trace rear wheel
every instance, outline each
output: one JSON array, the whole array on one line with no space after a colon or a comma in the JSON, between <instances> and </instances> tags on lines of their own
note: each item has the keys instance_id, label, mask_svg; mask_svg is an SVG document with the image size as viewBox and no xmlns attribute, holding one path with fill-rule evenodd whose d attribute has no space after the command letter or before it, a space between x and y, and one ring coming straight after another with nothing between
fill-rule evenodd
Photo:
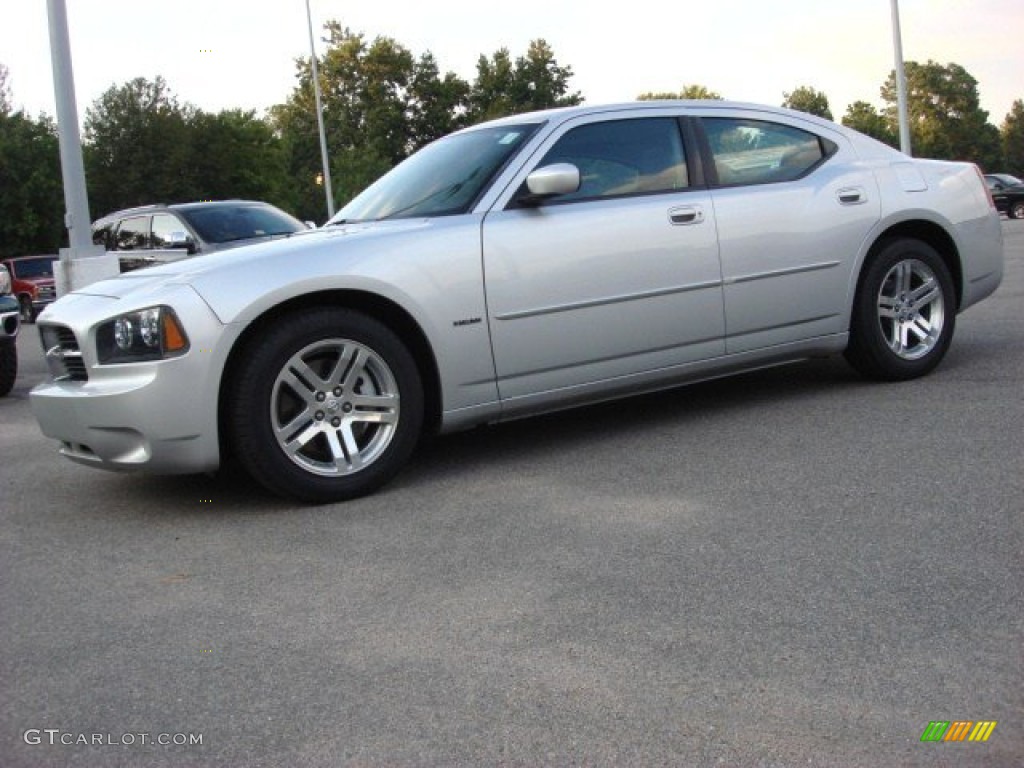
<instances>
[{"instance_id":1,"label":"rear wheel","mask_svg":"<svg viewBox=\"0 0 1024 768\"><path fill-rule=\"evenodd\" d=\"M244 351L226 402L231 437L238 459L253 477L275 493L310 502L340 501L366 494L391 479L406 462L418 441L423 421L423 395L419 372L407 348L390 329L368 316L347 309L321 308L284 317Z\"/></svg>"},{"instance_id":2,"label":"rear wheel","mask_svg":"<svg viewBox=\"0 0 1024 768\"><path fill-rule=\"evenodd\" d=\"M14 338L0 339L0 397L7 395L12 389L16 380L18 364L16 343Z\"/></svg>"},{"instance_id":3,"label":"rear wheel","mask_svg":"<svg viewBox=\"0 0 1024 768\"><path fill-rule=\"evenodd\" d=\"M936 367L945 355L953 335L956 308L953 283L946 264L932 247L918 240L901 238L889 242L880 249L866 266L854 302L846 359L861 373L872 378L897 381L922 376Z\"/></svg>"},{"instance_id":4,"label":"rear wheel","mask_svg":"<svg viewBox=\"0 0 1024 768\"><path fill-rule=\"evenodd\" d=\"M1009 214L1011 218L1020 219L1024 219L1024 201L1017 201L1010 205Z\"/></svg>"}]
</instances>

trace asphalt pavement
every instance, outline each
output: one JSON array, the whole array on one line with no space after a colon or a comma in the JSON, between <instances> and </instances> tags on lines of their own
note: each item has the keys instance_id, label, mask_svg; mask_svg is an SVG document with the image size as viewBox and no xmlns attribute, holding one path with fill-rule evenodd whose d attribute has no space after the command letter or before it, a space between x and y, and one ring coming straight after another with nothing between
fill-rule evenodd
<instances>
[{"instance_id":1,"label":"asphalt pavement","mask_svg":"<svg viewBox=\"0 0 1024 768\"><path fill-rule=\"evenodd\" d=\"M1024 764L1024 524L1024 221L1004 221L1008 272L997 294L960 316L951 352L933 375L905 384L866 383L839 359L816 361L433 440L395 482L371 498L314 508L273 499L239 474L161 478L109 474L70 464L39 432L29 410L27 391L46 374L33 325L19 339L22 370L14 392L0 404L0 767L59 766L1016 766ZM986 742L921 742L933 721L997 722Z\"/></svg>"}]
</instances>

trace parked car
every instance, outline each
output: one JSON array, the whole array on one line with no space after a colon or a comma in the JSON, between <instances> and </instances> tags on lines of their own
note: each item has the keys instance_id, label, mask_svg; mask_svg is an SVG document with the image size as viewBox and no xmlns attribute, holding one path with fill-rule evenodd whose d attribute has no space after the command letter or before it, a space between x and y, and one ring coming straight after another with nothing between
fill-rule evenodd
<instances>
[{"instance_id":1,"label":"parked car","mask_svg":"<svg viewBox=\"0 0 1024 768\"><path fill-rule=\"evenodd\" d=\"M1008 174L987 174L985 178L996 206L999 211L1007 214L1010 219L1024 219L1024 181Z\"/></svg>"},{"instance_id":2,"label":"parked car","mask_svg":"<svg viewBox=\"0 0 1024 768\"><path fill-rule=\"evenodd\" d=\"M122 272L173 261L199 254L210 253L251 243L290 235L307 230L307 225L268 203L252 201L228 200L166 205L152 205L122 210L99 219L92 226L93 241L111 251L119 251Z\"/></svg>"},{"instance_id":3,"label":"parked car","mask_svg":"<svg viewBox=\"0 0 1024 768\"><path fill-rule=\"evenodd\" d=\"M18 361L16 339L19 328L20 314L20 306L18 301L11 293L12 282L7 267L0 263L0 397L5 396L12 390L17 375Z\"/></svg>"},{"instance_id":4,"label":"parked car","mask_svg":"<svg viewBox=\"0 0 1024 768\"><path fill-rule=\"evenodd\" d=\"M2 261L10 273L13 294L19 302L22 322L32 323L43 308L54 301L56 297L55 283L53 273L53 262L58 259L58 255L37 255L6 258Z\"/></svg>"},{"instance_id":5,"label":"parked car","mask_svg":"<svg viewBox=\"0 0 1024 768\"><path fill-rule=\"evenodd\" d=\"M39 321L52 379L31 392L32 407L44 433L59 441L62 455L92 467L172 473L211 471L231 451L257 480L276 493L316 502L347 499L376 489L399 471L424 431L449 431L839 352L867 377L899 381L925 375L939 364L952 341L956 315L994 292L1003 275L1002 227L979 170L971 164L912 159L852 130L804 113L725 102L651 102L521 114L459 131L424 148L374 183L318 231L102 282L58 300Z\"/></svg>"}]
</instances>

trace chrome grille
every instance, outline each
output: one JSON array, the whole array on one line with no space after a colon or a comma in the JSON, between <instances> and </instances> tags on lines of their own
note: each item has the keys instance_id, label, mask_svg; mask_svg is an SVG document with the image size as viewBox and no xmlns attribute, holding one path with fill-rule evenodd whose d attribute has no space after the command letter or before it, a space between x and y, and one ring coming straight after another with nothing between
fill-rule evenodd
<instances>
[{"instance_id":1,"label":"chrome grille","mask_svg":"<svg viewBox=\"0 0 1024 768\"><path fill-rule=\"evenodd\" d=\"M39 286L38 291L38 300L43 301L53 301L56 297L55 287L52 285L45 285L43 286Z\"/></svg>"},{"instance_id":2,"label":"chrome grille","mask_svg":"<svg viewBox=\"0 0 1024 768\"><path fill-rule=\"evenodd\" d=\"M47 363L51 373L56 380L66 380L83 382L88 381L88 372L77 340L72 330L63 326L41 325L40 331L43 342Z\"/></svg>"}]
</instances>

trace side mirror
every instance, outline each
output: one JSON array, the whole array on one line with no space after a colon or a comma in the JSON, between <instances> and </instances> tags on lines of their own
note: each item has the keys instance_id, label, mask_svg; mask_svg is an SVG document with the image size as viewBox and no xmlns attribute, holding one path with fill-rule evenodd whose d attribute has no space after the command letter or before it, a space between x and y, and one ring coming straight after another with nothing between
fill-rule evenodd
<instances>
[{"instance_id":1,"label":"side mirror","mask_svg":"<svg viewBox=\"0 0 1024 768\"><path fill-rule=\"evenodd\" d=\"M308 229L312 230L317 229L317 225L314 221L306 220L304 223Z\"/></svg>"},{"instance_id":2,"label":"side mirror","mask_svg":"<svg viewBox=\"0 0 1024 768\"><path fill-rule=\"evenodd\" d=\"M169 234L165 247L169 249L185 249L191 255L196 253L196 247L194 242L187 232L183 231L174 231Z\"/></svg>"},{"instance_id":3,"label":"side mirror","mask_svg":"<svg viewBox=\"0 0 1024 768\"><path fill-rule=\"evenodd\" d=\"M544 198L574 193L580 189L581 177L579 169L575 165L568 163L557 163L537 169L527 176L526 184L530 197L534 199Z\"/></svg>"}]
</instances>

